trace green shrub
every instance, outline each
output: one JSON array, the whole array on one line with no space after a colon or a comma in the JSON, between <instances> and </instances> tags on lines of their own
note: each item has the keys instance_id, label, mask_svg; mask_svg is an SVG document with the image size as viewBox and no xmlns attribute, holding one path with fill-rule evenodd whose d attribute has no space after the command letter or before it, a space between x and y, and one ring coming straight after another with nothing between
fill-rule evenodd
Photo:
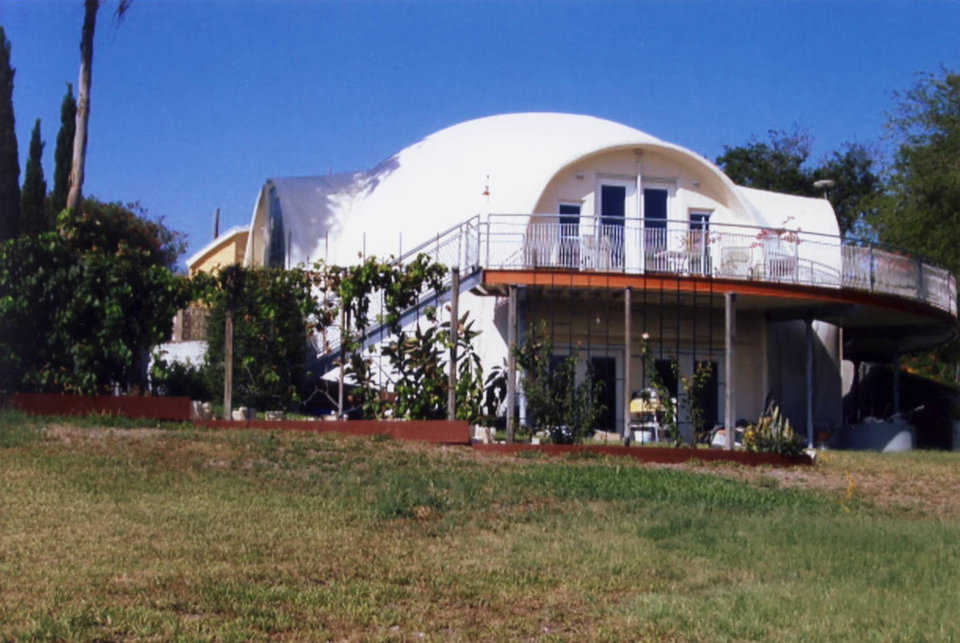
<instances>
[{"instance_id":1,"label":"green shrub","mask_svg":"<svg viewBox=\"0 0 960 643\"><path fill-rule=\"evenodd\" d=\"M527 338L516 350L517 363L523 373L527 408L535 428L548 431L552 442L559 444L573 444L582 442L595 428L605 407L600 401L603 383L595 380L589 369L583 379L578 384L576 375L579 359L572 355L555 361L553 354L553 347L544 326L541 322L533 326Z\"/></svg>"},{"instance_id":2,"label":"green shrub","mask_svg":"<svg viewBox=\"0 0 960 643\"><path fill-rule=\"evenodd\" d=\"M0 242L0 392L48 392L93 394L146 387L147 359L149 349L168 338L174 313L191 299L190 281L176 277L169 268L183 248L176 234L134 212L136 205L105 204L88 198L79 213L61 213L57 231Z\"/></svg>"},{"instance_id":3,"label":"green shrub","mask_svg":"<svg viewBox=\"0 0 960 643\"><path fill-rule=\"evenodd\" d=\"M802 438L795 433L788 418L781 413L778 405L771 403L766 412L758 420L756 424L748 426L744 433L744 447L749 451L775 453L789 456L801 454L806 446Z\"/></svg>"},{"instance_id":4,"label":"green shrub","mask_svg":"<svg viewBox=\"0 0 960 643\"><path fill-rule=\"evenodd\" d=\"M152 391L155 395L168 396L185 396L195 400L208 400L214 397L207 385L207 378L200 367L192 364L164 360L162 351L154 354L154 359L150 371L150 379Z\"/></svg>"},{"instance_id":5,"label":"green shrub","mask_svg":"<svg viewBox=\"0 0 960 643\"><path fill-rule=\"evenodd\" d=\"M244 405L262 409L298 410L314 389L315 382L308 370L310 355L308 339L311 332L320 329L330 322L322 302L315 299L312 289L315 282L310 272L301 269L251 268L231 266L221 271L217 277L207 280L205 297L211 304L211 313L208 325L208 348L203 368L206 390L215 395L224 390L225 319L229 311L233 317L233 401L235 405Z\"/></svg>"}]
</instances>

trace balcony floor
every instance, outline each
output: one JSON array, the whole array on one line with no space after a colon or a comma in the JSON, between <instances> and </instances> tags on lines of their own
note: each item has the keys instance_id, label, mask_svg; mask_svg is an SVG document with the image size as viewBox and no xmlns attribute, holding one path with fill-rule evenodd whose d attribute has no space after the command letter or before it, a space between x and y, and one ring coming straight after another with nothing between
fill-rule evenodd
<instances>
[{"instance_id":1,"label":"balcony floor","mask_svg":"<svg viewBox=\"0 0 960 643\"><path fill-rule=\"evenodd\" d=\"M870 361L889 361L896 354L929 349L953 338L960 330L957 319L948 312L925 302L910 298L855 289L814 286L785 282L769 282L662 274L633 275L616 272L594 272L547 269L486 269L477 291L483 294L505 295L510 285L549 290L592 290L607 291L617 298L627 286L637 291L672 293L669 302L689 305L696 297L698 306L723 307L723 293L734 292L738 294L738 308L763 312L770 319L776 321L813 318L843 327L846 358Z\"/></svg>"}]
</instances>

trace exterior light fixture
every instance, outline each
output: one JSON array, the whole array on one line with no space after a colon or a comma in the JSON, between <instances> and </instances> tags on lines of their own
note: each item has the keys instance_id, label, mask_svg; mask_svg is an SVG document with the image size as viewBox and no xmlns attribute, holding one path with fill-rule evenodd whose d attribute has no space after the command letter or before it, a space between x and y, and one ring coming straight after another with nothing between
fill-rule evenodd
<instances>
[{"instance_id":1,"label":"exterior light fixture","mask_svg":"<svg viewBox=\"0 0 960 643\"><path fill-rule=\"evenodd\" d=\"M828 192L836 185L836 181L832 179L821 179L814 182L813 185L816 189L823 191L824 198L828 198Z\"/></svg>"}]
</instances>

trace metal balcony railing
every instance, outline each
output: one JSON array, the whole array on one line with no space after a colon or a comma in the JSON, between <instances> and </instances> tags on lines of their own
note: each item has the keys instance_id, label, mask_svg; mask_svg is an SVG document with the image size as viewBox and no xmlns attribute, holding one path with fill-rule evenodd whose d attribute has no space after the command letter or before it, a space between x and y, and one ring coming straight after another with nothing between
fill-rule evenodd
<instances>
[{"instance_id":1,"label":"metal balcony railing","mask_svg":"<svg viewBox=\"0 0 960 643\"><path fill-rule=\"evenodd\" d=\"M446 230L438 232L436 236L405 252L398 258L393 259L394 263L402 267L413 261L421 255L426 255L437 263L452 267L460 267L463 279L461 289L467 288L471 283L465 279L480 268L481 230L480 216L475 216ZM383 293L377 291L371 294L365 336L359 339L364 346L386 339L387 330L384 324L385 307ZM410 310L416 314L427 307L438 305L444 301L442 295L447 294L451 287L451 276L448 272L438 292L426 286L418 295ZM341 344L341 331L338 324L326 329L323 334L315 339L318 356L333 356L339 352Z\"/></svg>"},{"instance_id":2,"label":"metal balcony railing","mask_svg":"<svg viewBox=\"0 0 960 643\"><path fill-rule=\"evenodd\" d=\"M632 274L658 273L854 289L895 295L928 303L957 316L956 278L948 271L902 252L824 234L747 225L712 223L705 227L682 220L643 221L638 219L548 214L520 215L491 214L481 225L480 243L483 267L491 269L558 269L578 271L616 271Z\"/></svg>"},{"instance_id":3,"label":"metal balcony railing","mask_svg":"<svg viewBox=\"0 0 960 643\"><path fill-rule=\"evenodd\" d=\"M403 266L423 253L443 265L459 267L462 276L474 275L481 269L539 269L636 274L667 274L862 290L920 300L957 316L956 278L948 271L902 252L828 235L787 229L735 224L710 223L705 227L682 220L660 220L646 224L638 219L547 214L522 215L492 214L484 219L476 215L406 252L394 261ZM376 292L371 298L368 332L362 343L366 345L385 339L382 298ZM340 349L339 329L334 325L318 341L318 354L332 358ZM438 293L425 288L410 311L441 303L451 284L447 280Z\"/></svg>"}]
</instances>

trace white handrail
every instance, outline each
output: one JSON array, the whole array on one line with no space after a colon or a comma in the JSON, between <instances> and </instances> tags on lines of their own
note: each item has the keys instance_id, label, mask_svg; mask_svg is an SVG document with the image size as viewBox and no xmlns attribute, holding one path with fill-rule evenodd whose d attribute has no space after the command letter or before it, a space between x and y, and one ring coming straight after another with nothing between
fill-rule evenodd
<instances>
[{"instance_id":1,"label":"white handrail","mask_svg":"<svg viewBox=\"0 0 960 643\"><path fill-rule=\"evenodd\" d=\"M482 235L484 267L507 269L556 269L580 271L616 271L631 274L660 273L865 290L923 301L957 316L957 294L955 277L948 271L909 254L824 233L809 232L798 229L765 227L748 224L710 223L704 229L684 220L661 220L645 223L642 219L533 213L532 215L490 214L482 225L478 220L477 229Z\"/></svg>"}]
</instances>

